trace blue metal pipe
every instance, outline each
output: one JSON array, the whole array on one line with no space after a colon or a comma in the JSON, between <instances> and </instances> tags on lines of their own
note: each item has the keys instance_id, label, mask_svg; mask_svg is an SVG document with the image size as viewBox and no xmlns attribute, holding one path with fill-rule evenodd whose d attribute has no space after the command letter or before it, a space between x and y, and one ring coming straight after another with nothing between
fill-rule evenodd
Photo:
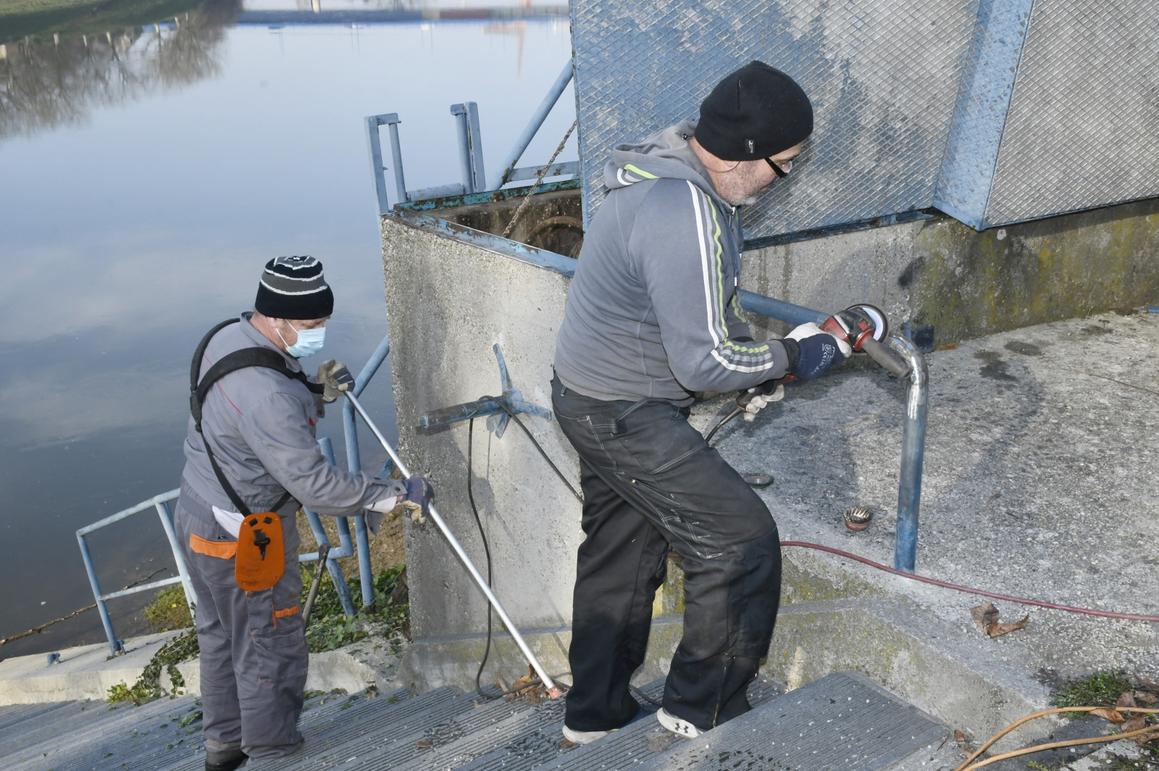
<instances>
[{"instance_id":1,"label":"blue metal pipe","mask_svg":"<svg viewBox=\"0 0 1159 771\"><path fill-rule=\"evenodd\" d=\"M928 368L921 354L913 343L902 337L892 334L888 340L889 347L904 358L909 367L910 386L908 393L906 416L903 431L903 444L899 483L897 522L895 546L895 568L911 572L915 570L921 485L927 417ZM811 322L821 324L828 314L744 290L739 290L741 306L746 310L794 325ZM881 364L898 375L900 368Z\"/></svg>"},{"instance_id":2,"label":"blue metal pipe","mask_svg":"<svg viewBox=\"0 0 1159 771\"><path fill-rule=\"evenodd\" d=\"M921 488L924 460L924 447L927 424L928 402L928 368L923 356L912 342L898 335L891 335L888 342L890 348L901 355L910 365L910 385L907 396L899 487L894 567L911 573L915 570Z\"/></svg>"},{"instance_id":3,"label":"blue metal pipe","mask_svg":"<svg viewBox=\"0 0 1159 771\"><path fill-rule=\"evenodd\" d=\"M355 516L355 535L359 566L363 606L368 608L373 602L373 576L369 550L369 535L363 513ZM347 464L349 471L356 472L361 470L361 461L357 438L357 429L354 408L350 400L344 400L343 417ZM387 357L390 351L389 336L384 336L354 381L353 393L357 396L361 394Z\"/></svg>"},{"instance_id":4,"label":"blue metal pipe","mask_svg":"<svg viewBox=\"0 0 1159 771\"><path fill-rule=\"evenodd\" d=\"M155 505L164 530L169 541L188 606L192 614L198 602L195 590L192 584L184 557L184 551L180 547L173 522L171 511L167 502L158 501Z\"/></svg>"},{"instance_id":5,"label":"blue metal pipe","mask_svg":"<svg viewBox=\"0 0 1159 771\"><path fill-rule=\"evenodd\" d=\"M89 549L84 534L78 531L77 537L87 575L94 598L109 644L111 655L115 655L122 651L122 644L116 637L111 620L105 602L102 597L99 583Z\"/></svg>"},{"instance_id":6,"label":"blue metal pipe","mask_svg":"<svg viewBox=\"0 0 1159 771\"><path fill-rule=\"evenodd\" d=\"M739 290L738 294L742 308L755 313L780 320L795 326L801 324L812 322L818 324L824 322L828 315L819 311L755 293L745 290Z\"/></svg>"},{"instance_id":7,"label":"blue metal pipe","mask_svg":"<svg viewBox=\"0 0 1159 771\"><path fill-rule=\"evenodd\" d=\"M352 552L349 528L348 517L338 517L339 540L344 548L338 552L332 550L327 554L326 567L330 574L341 604L346 615L353 616L355 611L341 566L336 561L338 554L342 556L349 556ZM322 437L318 442L321 452L330 463L336 463L332 443L328 437ZM323 531L322 538L327 538ZM318 524L321 529L320 519Z\"/></svg>"},{"instance_id":8,"label":"blue metal pipe","mask_svg":"<svg viewBox=\"0 0 1159 771\"><path fill-rule=\"evenodd\" d=\"M510 180L512 171L541 127L573 76L573 66L570 59L561 71L558 77L530 120L527 126L517 139L512 150L503 162L502 170L490 187L493 191L499 189Z\"/></svg>"}]
</instances>

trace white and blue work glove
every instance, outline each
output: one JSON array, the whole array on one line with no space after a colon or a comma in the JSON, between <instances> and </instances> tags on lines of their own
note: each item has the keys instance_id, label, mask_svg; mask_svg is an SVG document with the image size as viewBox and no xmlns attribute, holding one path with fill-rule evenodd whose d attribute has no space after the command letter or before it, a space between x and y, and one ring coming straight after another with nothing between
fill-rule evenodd
<instances>
[{"instance_id":1,"label":"white and blue work glove","mask_svg":"<svg viewBox=\"0 0 1159 771\"><path fill-rule=\"evenodd\" d=\"M832 367L842 362L852 354L852 349L848 342L822 330L817 324L810 322L795 327L785 338L791 373L801 380L810 380L822 376ZM790 345L787 341L793 341L794 345Z\"/></svg>"},{"instance_id":2,"label":"white and blue work glove","mask_svg":"<svg viewBox=\"0 0 1159 771\"><path fill-rule=\"evenodd\" d=\"M347 367L341 362L332 359L324 362L319 366L314 381L324 386L324 391L321 398L324 403L332 403L341 397L342 393L353 388L355 381Z\"/></svg>"}]
</instances>

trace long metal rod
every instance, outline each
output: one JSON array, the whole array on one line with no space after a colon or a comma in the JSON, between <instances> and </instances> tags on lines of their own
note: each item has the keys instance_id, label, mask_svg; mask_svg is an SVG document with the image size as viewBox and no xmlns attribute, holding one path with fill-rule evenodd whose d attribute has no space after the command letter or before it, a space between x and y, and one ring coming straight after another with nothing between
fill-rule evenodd
<instances>
[{"instance_id":1,"label":"long metal rod","mask_svg":"<svg viewBox=\"0 0 1159 771\"><path fill-rule=\"evenodd\" d=\"M356 552L351 539L349 523L349 517L337 517L339 536L341 549L333 551L329 551L328 538L325 548L320 542L319 547L320 554L324 548L329 552L325 565L330 574L345 614L349 617L355 616L355 610L342 568L336 560L339 557L350 556ZM318 440L319 448L326 459L331 463L336 463L332 443L329 437L324 437ZM364 563L360 557L359 562L360 566ZM369 560L367 555L367 565Z\"/></svg>"},{"instance_id":2,"label":"long metal rod","mask_svg":"<svg viewBox=\"0 0 1159 771\"><path fill-rule=\"evenodd\" d=\"M511 175L514 168L541 127L573 76L573 67L570 58L525 128L517 139L513 148L503 162L501 169L490 189L497 190L512 179Z\"/></svg>"},{"instance_id":3,"label":"long metal rod","mask_svg":"<svg viewBox=\"0 0 1159 771\"><path fill-rule=\"evenodd\" d=\"M544 686L550 691L557 691L556 685L528 646L526 642L479 571L439 514L433 503L428 506L427 513L445 537L508 630L528 662L536 672ZM347 391L345 396L363 418L367 425L391 458L404 477L410 477L410 472L395 451L383 436L353 393Z\"/></svg>"},{"instance_id":4,"label":"long metal rod","mask_svg":"<svg viewBox=\"0 0 1159 771\"><path fill-rule=\"evenodd\" d=\"M928 407L928 369L924 358L912 342L897 335L891 335L888 340L889 347L907 360L910 367L910 384L907 397L905 422L903 428L902 455L899 486L894 568L911 572L915 570L919 519L920 501Z\"/></svg>"}]
</instances>

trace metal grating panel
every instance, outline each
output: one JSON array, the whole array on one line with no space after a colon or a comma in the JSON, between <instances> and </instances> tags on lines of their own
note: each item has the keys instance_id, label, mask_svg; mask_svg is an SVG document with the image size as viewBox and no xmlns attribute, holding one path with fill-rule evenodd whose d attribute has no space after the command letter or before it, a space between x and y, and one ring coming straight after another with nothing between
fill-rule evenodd
<instances>
[{"instance_id":1,"label":"metal grating panel","mask_svg":"<svg viewBox=\"0 0 1159 771\"><path fill-rule=\"evenodd\" d=\"M614 144L636 141L683 118L695 118L699 102L722 75L753 58L763 59L797 77L815 103L816 125L807 162L745 212L746 237L753 239L860 221L935 206L977 228L1159 195L1159 157L1150 145L1159 131L1159 19L1150 0L839 0L824 4L803 0L638 3L633 0L572 0L571 9L585 221L604 196L602 169Z\"/></svg>"},{"instance_id":2,"label":"metal grating panel","mask_svg":"<svg viewBox=\"0 0 1159 771\"><path fill-rule=\"evenodd\" d=\"M986 214L986 227L1159 195L1159 152L1155 151L1159 128L1159 15L1154 0L1036 0L998 159L998 169Z\"/></svg>"},{"instance_id":3,"label":"metal grating panel","mask_svg":"<svg viewBox=\"0 0 1159 771\"><path fill-rule=\"evenodd\" d=\"M802 84L814 103L817 119L808 161L746 213L746 235L752 238L860 220L930 205L957 96L954 83L974 35L978 3L955 0L843 0L820 6L811 0L645 3L628 0L574 0L572 30L575 51L577 108L586 217L603 198L602 168L613 145L643 137L682 118L696 118L699 102L725 73L756 57L787 71Z\"/></svg>"}]
</instances>

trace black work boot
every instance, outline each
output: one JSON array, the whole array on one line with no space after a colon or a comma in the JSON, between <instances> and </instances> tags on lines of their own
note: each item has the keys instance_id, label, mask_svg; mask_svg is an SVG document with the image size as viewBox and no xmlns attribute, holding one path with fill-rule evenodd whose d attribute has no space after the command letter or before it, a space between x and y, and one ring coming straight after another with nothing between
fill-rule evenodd
<instances>
[{"instance_id":1,"label":"black work boot","mask_svg":"<svg viewBox=\"0 0 1159 771\"><path fill-rule=\"evenodd\" d=\"M233 771L244 765L249 756L237 748L224 750L207 750L205 764L205 771Z\"/></svg>"}]
</instances>

